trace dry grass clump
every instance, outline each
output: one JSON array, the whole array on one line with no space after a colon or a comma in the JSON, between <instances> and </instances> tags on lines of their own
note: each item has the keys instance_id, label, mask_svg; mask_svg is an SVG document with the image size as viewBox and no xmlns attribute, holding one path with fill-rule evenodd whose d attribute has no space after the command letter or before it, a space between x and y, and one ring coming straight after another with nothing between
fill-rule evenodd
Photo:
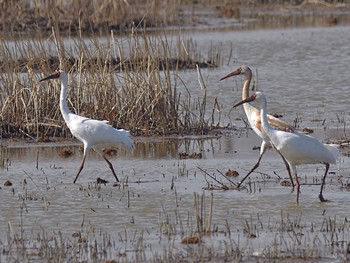
<instances>
[{"instance_id":1,"label":"dry grass clump","mask_svg":"<svg viewBox=\"0 0 350 263\"><path fill-rule=\"evenodd\" d=\"M72 0L68 1L59 0L55 1L37 1L18 0L14 1L2 1L0 7L2 11L0 17L0 30L6 32L11 31L22 32L27 34L34 31L39 30L43 32L50 32L53 26L62 31L73 33L84 31L86 33L93 32L97 32L101 30L122 29L129 27L133 24L141 23L150 26L160 24L172 23L176 17L176 6L178 1L161 1L157 0L147 1L125 1L121 0L85 1L76 1Z\"/></svg>"},{"instance_id":2,"label":"dry grass clump","mask_svg":"<svg viewBox=\"0 0 350 263\"><path fill-rule=\"evenodd\" d=\"M74 153L72 149L67 147L63 147L65 148L60 149L59 154L60 156L65 157L69 157L73 155Z\"/></svg>"},{"instance_id":3,"label":"dry grass clump","mask_svg":"<svg viewBox=\"0 0 350 263\"><path fill-rule=\"evenodd\" d=\"M187 236L189 237L185 237L181 240L181 244L196 244L200 243L201 239L200 241L200 237L196 236Z\"/></svg>"},{"instance_id":4,"label":"dry grass clump","mask_svg":"<svg viewBox=\"0 0 350 263\"><path fill-rule=\"evenodd\" d=\"M235 177L239 176L239 173L235 170L227 169L229 170L225 172L225 174L226 176Z\"/></svg>"},{"instance_id":5,"label":"dry grass clump","mask_svg":"<svg viewBox=\"0 0 350 263\"><path fill-rule=\"evenodd\" d=\"M179 155L179 159L202 159L202 153L198 152L200 153L195 152L188 154L190 153L184 152L180 152Z\"/></svg>"},{"instance_id":6,"label":"dry grass clump","mask_svg":"<svg viewBox=\"0 0 350 263\"><path fill-rule=\"evenodd\" d=\"M103 39L92 36L88 39L81 38L68 40L62 37L55 31L49 39L44 39L40 33L31 40L16 39L12 41L0 40L0 72L0 80L2 91L0 95L0 109L1 137L17 136L33 138L38 137L71 137L70 133L61 116L59 108L59 98L60 88L59 81L52 81L47 84L39 84L38 80L60 66L69 73L68 104L72 111L80 115L108 121L115 127L129 129L133 135L159 135L185 133L207 133L214 118L205 119L206 103L206 87L201 79L200 83L203 94L201 99L185 97L178 90L179 77L177 72L182 68L196 68L200 77L200 67L219 65L220 57L217 50L211 47L208 53L209 58L202 62L194 42L179 36L171 36L161 33L151 35L133 29L128 37L116 38L113 33Z\"/></svg>"},{"instance_id":7,"label":"dry grass clump","mask_svg":"<svg viewBox=\"0 0 350 263\"><path fill-rule=\"evenodd\" d=\"M28 35L36 31L40 31L46 34L50 33L52 26L63 32L69 32L69 34L89 34L93 32L107 33L111 30L125 30L135 25L139 25L143 27L155 27L171 25L180 25L193 23L196 19L196 15L195 11L206 8L214 12L217 7L222 5L222 1L214 0L190 1L186 0L109 0L77 1L72 0L40 1L16 0L14 1L1 1L0 6L2 11L0 15L0 31L6 33L10 31L17 32Z\"/></svg>"},{"instance_id":8,"label":"dry grass clump","mask_svg":"<svg viewBox=\"0 0 350 263\"><path fill-rule=\"evenodd\" d=\"M290 0L252 0L248 1L234 0L229 1L211 0L118 0L103 0L81 1L68 0L42 1L16 0L12 1L0 1L1 10L0 17L0 34L7 35L9 31L29 36L34 32L39 31L46 35L50 33L52 27L68 35L88 35L92 32L103 35L113 30L123 32L136 25L149 28L157 28L167 26L202 26L208 24L208 18L234 18L239 21L248 18L259 18L259 23L274 25L280 24L286 26L291 24L291 19L296 22L300 20L308 24L320 23L324 25L334 25L347 19L347 12L340 14L337 9L342 8L348 8L349 0L336 1L328 0L324 1ZM324 8L334 9L335 13L325 13ZM293 9L296 14L303 12L302 16L292 16ZM276 14L271 14L271 10L277 10ZM215 26L220 27L220 22Z\"/></svg>"},{"instance_id":9,"label":"dry grass clump","mask_svg":"<svg viewBox=\"0 0 350 263\"><path fill-rule=\"evenodd\" d=\"M9 180L5 180L4 182L4 186L12 186L13 185L11 181Z\"/></svg>"}]
</instances>

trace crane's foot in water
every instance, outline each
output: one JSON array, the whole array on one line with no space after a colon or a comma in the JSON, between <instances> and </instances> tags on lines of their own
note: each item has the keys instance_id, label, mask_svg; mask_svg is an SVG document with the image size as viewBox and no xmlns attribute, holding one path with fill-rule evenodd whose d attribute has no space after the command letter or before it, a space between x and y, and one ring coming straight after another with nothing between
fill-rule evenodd
<instances>
[{"instance_id":1,"label":"crane's foot in water","mask_svg":"<svg viewBox=\"0 0 350 263\"><path fill-rule=\"evenodd\" d=\"M325 200L322 194L323 193L320 193L319 196L320 201L323 202L328 202L328 201L326 198Z\"/></svg>"},{"instance_id":2,"label":"crane's foot in water","mask_svg":"<svg viewBox=\"0 0 350 263\"><path fill-rule=\"evenodd\" d=\"M293 193L295 189L293 186L292 189L291 188L290 193Z\"/></svg>"}]
</instances>

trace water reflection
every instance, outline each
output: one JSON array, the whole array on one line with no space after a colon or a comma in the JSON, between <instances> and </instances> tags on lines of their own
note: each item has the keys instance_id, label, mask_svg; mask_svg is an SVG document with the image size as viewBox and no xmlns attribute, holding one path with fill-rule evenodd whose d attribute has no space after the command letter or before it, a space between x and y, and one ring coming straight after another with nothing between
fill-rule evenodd
<instances>
[{"instance_id":1,"label":"water reflection","mask_svg":"<svg viewBox=\"0 0 350 263\"><path fill-rule=\"evenodd\" d=\"M117 158L146 159L156 160L157 159L174 159L178 158L180 152L184 152L188 153L199 152L208 155L208 157L212 157L215 153L222 152L220 136L217 135L213 137L199 136L191 138L139 138L136 139L135 150L131 151L120 149L117 150ZM21 143L19 145L8 143L8 146L1 147L1 159L20 160L26 162L35 162L39 160L62 159L62 160L69 159L69 156L66 157L62 155L62 149L71 149L73 156L82 156L83 147L78 143L50 143L46 144L42 143L38 144L34 143L25 144ZM231 145L232 143L233 137L226 137L225 147L225 153L234 151ZM92 149L89 154L93 158L97 158L98 156Z\"/></svg>"}]
</instances>

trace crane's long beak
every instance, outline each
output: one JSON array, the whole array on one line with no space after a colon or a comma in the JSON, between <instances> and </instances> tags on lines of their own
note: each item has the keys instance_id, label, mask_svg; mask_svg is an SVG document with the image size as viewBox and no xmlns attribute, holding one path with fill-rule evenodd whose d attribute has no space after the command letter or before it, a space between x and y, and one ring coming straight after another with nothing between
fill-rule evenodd
<instances>
[{"instance_id":1,"label":"crane's long beak","mask_svg":"<svg viewBox=\"0 0 350 263\"><path fill-rule=\"evenodd\" d=\"M245 103L247 103L255 100L256 98L256 94L254 93L253 95L241 101L233 106L233 108L235 108Z\"/></svg>"},{"instance_id":2,"label":"crane's long beak","mask_svg":"<svg viewBox=\"0 0 350 263\"><path fill-rule=\"evenodd\" d=\"M220 81L233 76L239 75L241 73L241 69L240 68L226 75L220 79Z\"/></svg>"},{"instance_id":3,"label":"crane's long beak","mask_svg":"<svg viewBox=\"0 0 350 263\"><path fill-rule=\"evenodd\" d=\"M55 71L53 74L40 80L39 82L40 82L51 79L56 79L60 77L60 72L59 71Z\"/></svg>"}]
</instances>

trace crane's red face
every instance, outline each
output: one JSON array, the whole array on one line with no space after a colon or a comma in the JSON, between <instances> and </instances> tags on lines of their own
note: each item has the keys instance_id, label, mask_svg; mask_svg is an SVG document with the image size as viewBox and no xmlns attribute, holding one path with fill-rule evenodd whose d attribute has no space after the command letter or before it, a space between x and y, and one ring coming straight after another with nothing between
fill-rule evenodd
<instances>
[{"instance_id":1,"label":"crane's red face","mask_svg":"<svg viewBox=\"0 0 350 263\"><path fill-rule=\"evenodd\" d=\"M241 67L240 69L239 67L238 69L228 74L220 79L220 81L228 78L233 76L240 75L242 71Z\"/></svg>"},{"instance_id":2,"label":"crane's red face","mask_svg":"<svg viewBox=\"0 0 350 263\"><path fill-rule=\"evenodd\" d=\"M56 79L60 77L60 71L58 70L56 70L53 74L40 80L40 82L45 81L51 79Z\"/></svg>"}]
</instances>

